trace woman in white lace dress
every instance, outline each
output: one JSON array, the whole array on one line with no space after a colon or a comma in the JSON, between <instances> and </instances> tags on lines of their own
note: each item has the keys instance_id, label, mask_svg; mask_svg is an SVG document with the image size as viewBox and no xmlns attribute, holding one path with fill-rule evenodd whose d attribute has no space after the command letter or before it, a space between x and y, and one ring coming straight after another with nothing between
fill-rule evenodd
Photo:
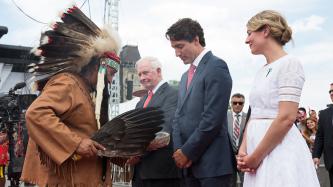
<instances>
[{"instance_id":1,"label":"woman in white lace dress","mask_svg":"<svg viewBox=\"0 0 333 187\"><path fill-rule=\"evenodd\" d=\"M293 123L296 117L302 89L305 79L303 69L298 59L288 54L284 51L283 47L291 38L292 32L286 21L278 12L272 11L264 11L259 13L250 19L247 24L247 30L248 36L245 40L254 55L264 55L266 59L266 63L257 73L250 96L251 117L247 126L237 159L237 164L238 168L245 172L244 183L244 187L317 187L319 184L310 152L301 134Z\"/></svg>"}]
</instances>

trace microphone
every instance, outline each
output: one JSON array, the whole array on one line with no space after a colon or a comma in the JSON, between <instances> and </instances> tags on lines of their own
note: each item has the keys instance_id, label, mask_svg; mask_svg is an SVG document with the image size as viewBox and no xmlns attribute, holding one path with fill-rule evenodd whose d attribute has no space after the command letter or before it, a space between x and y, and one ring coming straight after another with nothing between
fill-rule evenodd
<instances>
[{"instance_id":1,"label":"microphone","mask_svg":"<svg viewBox=\"0 0 333 187\"><path fill-rule=\"evenodd\" d=\"M19 89L23 88L27 85L26 84L25 82L20 82L22 83L17 83L13 89L13 91L15 91Z\"/></svg>"}]
</instances>

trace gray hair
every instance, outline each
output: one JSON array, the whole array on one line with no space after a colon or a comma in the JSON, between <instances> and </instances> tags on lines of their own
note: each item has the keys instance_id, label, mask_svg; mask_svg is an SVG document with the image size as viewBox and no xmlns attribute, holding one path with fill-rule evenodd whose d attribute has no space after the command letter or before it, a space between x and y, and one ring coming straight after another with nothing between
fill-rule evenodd
<instances>
[{"instance_id":1,"label":"gray hair","mask_svg":"<svg viewBox=\"0 0 333 187\"><path fill-rule=\"evenodd\" d=\"M231 98L238 97L236 98L241 98L245 99L245 96L243 94L239 93L234 93L236 94L233 94Z\"/></svg>"},{"instance_id":2,"label":"gray hair","mask_svg":"<svg viewBox=\"0 0 333 187\"><path fill-rule=\"evenodd\" d=\"M155 70L159 68L162 69L162 67L161 62L157 59L159 58L149 56L148 57L144 57L140 59L136 62L135 66L136 70L138 65L139 64L143 62L149 62L153 69Z\"/></svg>"}]
</instances>

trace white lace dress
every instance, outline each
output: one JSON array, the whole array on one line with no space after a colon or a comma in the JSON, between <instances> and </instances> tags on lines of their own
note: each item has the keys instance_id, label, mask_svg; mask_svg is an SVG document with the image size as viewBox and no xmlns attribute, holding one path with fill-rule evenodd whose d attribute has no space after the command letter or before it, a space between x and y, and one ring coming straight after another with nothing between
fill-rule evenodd
<instances>
[{"instance_id":1,"label":"white lace dress","mask_svg":"<svg viewBox=\"0 0 333 187\"><path fill-rule=\"evenodd\" d=\"M251 91L250 98L251 114L251 118L247 126L247 153L251 154L255 149L265 135L273 120L278 115L278 105L279 101L288 101L299 102L303 85L305 80L303 68L298 60L290 55L286 55L276 61L261 68L255 77L254 86ZM296 126L293 126L286 135L280 144L276 146L272 152L265 157L255 174L245 173L244 182L244 187L315 187L320 186L310 152L306 143Z\"/></svg>"}]
</instances>

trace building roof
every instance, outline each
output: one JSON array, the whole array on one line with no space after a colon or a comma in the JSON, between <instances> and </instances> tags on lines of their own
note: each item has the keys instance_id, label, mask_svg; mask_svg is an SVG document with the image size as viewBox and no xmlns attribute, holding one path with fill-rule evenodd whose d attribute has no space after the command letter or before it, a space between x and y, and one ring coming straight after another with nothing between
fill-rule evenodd
<instances>
[{"instance_id":1,"label":"building roof","mask_svg":"<svg viewBox=\"0 0 333 187\"><path fill-rule=\"evenodd\" d=\"M141 58L140 55L138 48L138 46L130 45L125 45L122 49L120 55L121 63L130 63L134 65L136 61L137 61Z\"/></svg>"},{"instance_id":2,"label":"building roof","mask_svg":"<svg viewBox=\"0 0 333 187\"><path fill-rule=\"evenodd\" d=\"M15 72L25 72L27 64L34 63L38 62L39 58L30 53L30 52L32 48L30 47L20 46L10 45L6 45L0 44L0 63L11 64L13 64L13 68L12 71Z\"/></svg>"}]
</instances>

